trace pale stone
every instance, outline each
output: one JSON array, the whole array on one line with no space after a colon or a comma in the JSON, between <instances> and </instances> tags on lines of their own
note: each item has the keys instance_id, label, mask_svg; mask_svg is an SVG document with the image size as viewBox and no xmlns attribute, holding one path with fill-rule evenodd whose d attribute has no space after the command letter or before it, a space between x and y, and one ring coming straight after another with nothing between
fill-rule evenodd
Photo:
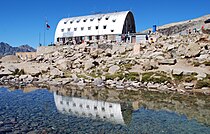
<instances>
[{"instance_id":1,"label":"pale stone","mask_svg":"<svg viewBox=\"0 0 210 134\"><path fill-rule=\"evenodd\" d=\"M110 67L108 73L113 74L117 72L120 68L119 66L115 65L114 65Z\"/></svg>"}]
</instances>

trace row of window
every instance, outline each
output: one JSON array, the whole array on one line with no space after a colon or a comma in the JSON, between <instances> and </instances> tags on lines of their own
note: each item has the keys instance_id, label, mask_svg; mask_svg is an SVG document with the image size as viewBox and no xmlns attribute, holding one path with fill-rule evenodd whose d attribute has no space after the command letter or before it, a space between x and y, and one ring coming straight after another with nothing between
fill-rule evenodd
<instances>
[{"instance_id":1,"label":"row of window","mask_svg":"<svg viewBox=\"0 0 210 134\"><path fill-rule=\"evenodd\" d=\"M83 22L87 22L88 19L84 19L83 18ZM80 20L76 20L77 24L78 23L82 20L78 19ZM92 21L95 19L93 18L91 18L88 20ZM102 18L100 18L102 17L98 18L98 21L101 21ZM71 24L75 21L73 20L71 20L70 23ZM106 17L105 20L109 20L109 17ZM116 19L113 19L112 22L116 22ZM64 24L67 24L67 21L65 21Z\"/></svg>"},{"instance_id":2,"label":"row of window","mask_svg":"<svg viewBox=\"0 0 210 134\"><path fill-rule=\"evenodd\" d=\"M107 29L107 26L105 25L104 24L103 29ZM95 26L95 29L98 30L99 28L99 26ZM68 32L71 31L71 28L68 28L67 30ZM84 29L84 27L81 27L81 31L85 30ZM79 28L74 28L74 31L77 31L78 29ZM64 32L65 30L66 29L61 29L61 32ZM89 29L87 30L91 30L91 26L87 28ZM113 28L111 31L112 32L114 32Z\"/></svg>"},{"instance_id":3,"label":"row of window","mask_svg":"<svg viewBox=\"0 0 210 134\"><path fill-rule=\"evenodd\" d=\"M94 110L97 110L99 108L96 106L94 106ZM105 111L105 107L101 107L101 110L104 111ZM83 108L83 105L81 104L78 105L80 106L78 107ZM90 106L88 105L85 106L87 107L85 108L90 109ZM72 103L74 104L71 106L76 107L76 103ZM109 108L112 108L112 105L110 103ZM60 101L60 104L63 104L63 101ZM66 102L67 105L69 105L69 102Z\"/></svg>"},{"instance_id":4,"label":"row of window","mask_svg":"<svg viewBox=\"0 0 210 134\"><path fill-rule=\"evenodd\" d=\"M87 114L89 117L93 117L93 114L89 113ZM79 115L79 112L77 111L74 112L76 115ZM73 113L73 112L70 108L68 111L68 112ZM96 116L97 118L101 118L100 117L97 113ZM110 117L114 117L114 114L110 114ZM85 116L86 116L86 112L85 114L83 111L82 115ZM63 111L66 112L67 112L66 109L63 108ZM108 117L104 116L102 117L105 119Z\"/></svg>"}]
</instances>

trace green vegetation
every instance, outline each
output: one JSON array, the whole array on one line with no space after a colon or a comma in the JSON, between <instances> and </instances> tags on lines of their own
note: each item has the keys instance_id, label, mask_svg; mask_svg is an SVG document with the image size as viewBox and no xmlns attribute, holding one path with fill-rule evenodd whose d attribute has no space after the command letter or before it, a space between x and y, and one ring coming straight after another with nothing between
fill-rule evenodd
<instances>
[{"instance_id":1,"label":"green vegetation","mask_svg":"<svg viewBox=\"0 0 210 134\"><path fill-rule=\"evenodd\" d=\"M134 72L129 72L131 73L126 74L122 72L117 72L117 73L110 75L112 74L106 74L105 76L107 80L114 80L115 78L119 78L121 81L122 79L134 81L139 81L139 74Z\"/></svg>"},{"instance_id":2,"label":"green vegetation","mask_svg":"<svg viewBox=\"0 0 210 134\"><path fill-rule=\"evenodd\" d=\"M204 87L210 87L210 80L208 79L203 79L205 80L201 80L197 81L196 88L199 88L197 89Z\"/></svg>"},{"instance_id":3,"label":"green vegetation","mask_svg":"<svg viewBox=\"0 0 210 134\"><path fill-rule=\"evenodd\" d=\"M102 74L101 70L95 69L96 70L92 70L88 75L94 78L101 77Z\"/></svg>"},{"instance_id":4,"label":"green vegetation","mask_svg":"<svg viewBox=\"0 0 210 134\"><path fill-rule=\"evenodd\" d=\"M126 64L124 64L120 67L123 68L126 70L127 70L131 69L133 65L128 63Z\"/></svg>"},{"instance_id":5,"label":"green vegetation","mask_svg":"<svg viewBox=\"0 0 210 134\"><path fill-rule=\"evenodd\" d=\"M85 75L81 74L77 74L77 77L79 78L90 79Z\"/></svg>"},{"instance_id":6,"label":"green vegetation","mask_svg":"<svg viewBox=\"0 0 210 134\"><path fill-rule=\"evenodd\" d=\"M206 61L202 63L206 65L204 66L210 66L210 61Z\"/></svg>"},{"instance_id":7,"label":"green vegetation","mask_svg":"<svg viewBox=\"0 0 210 134\"><path fill-rule=\"evenodd\" d=\"M197 67L201 65L202 64L204 64L206 66L210 66L210 61L205 61L201 63L199 62L193 62L193 66Z\"/></svg>"},{"instance_id":8,"label":"green vegetation","mask_svg":"<svg viewBox=\"0 0 210 134\"><path fill-rule=\"evenodd\" d=\"M207 74L206 78L202 80L197 81L196 88L199 88L197 89L204 87L210 87L210 74Z\"/></svg>"},{"instance_id":9,"label":"green vegetation","mask_svg":"<svg viewBox=\"0 0 210 134\"><path fill-rule=\"evenodd\" d=\"M167 76L164 72L146 72L148 73L143 73L142 76L142 82L152 82L159 83L170 82L171 80L171 78ZM126 74L121 72L118 72L112 75L110 74L106 74L105 76L107 80L114 80L115 78L119 78L120 80L124 78L126 80L136 81L140 81L140 74L135 72L131 72Z\"/></svg>"},{"instance_id":10,"label":"green vegetation","mask_svg":"<svg viewBox=\"0 0 210 134\"><path fill-rule=\"evenodd\" d=\"M195 77L197 74L198 73L193 73L190 75L183 75L183 73L179 74L181 75L173 75L173 77L176 83L185 82L191 82L195 80L197 80L197 78Z\"/></svg>"},{"instance_id":11,"label":"green vegetation","mask_svg":"<svg viewBox=\"0 0 210 134\"><path fill-rule=\"evenodd\" d=\"M73 76L72 75L70 71L66 70L65 72L64 70L64 76L65 78L69 78Z\"/></svg>"},{"instance_id":12,"label":"green vegetation","mask_svg":"<svg viewBox=\"0 0 210 134\"><path fill-rule=\"evenodd\" d=\"M142 76L142 82L150 82L159 83L170 82L171 80L171 78L167 76L167 74L163 72L146 72L148 73L144 73Z\"/></svg>"}]
</instances>

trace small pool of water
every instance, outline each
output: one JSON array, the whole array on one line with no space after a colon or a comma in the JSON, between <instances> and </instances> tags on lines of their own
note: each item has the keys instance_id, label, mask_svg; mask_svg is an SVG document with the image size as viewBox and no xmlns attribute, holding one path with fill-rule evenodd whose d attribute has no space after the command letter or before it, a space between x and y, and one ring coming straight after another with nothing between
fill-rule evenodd
<instances>
[{"instance_id":1,"label":"small pool of water","mask_svg":"<svg viewBox=\"0 0 210 134\"><path fill-rule=\"evenodd\" d=\"M78 95L70 96L61 95L59 92L50 92L45 89L40 89L26 93L21 90L16 90L12 91L6 88L0 88L0 133L63 133L77 133L81 134L86 133L123 133L156 134L161 133L165 134L188 133L196 133L209 134L210 132L209 115L210 109L205 107L210 105L205 103L206 99L197 101L200 103L184 101L186 100L176 102L175 96L169 103L160 100L154 96L148 100L144 101L143 97L136 98L136 101L125 101L125 99L116 101L96 99L100 97L78 97ZM199 109L201 104L203 109ZM188 109L184 109L186 105ZM119 95L123 98L120 92ZM187 110L191 109L192 111Z\"/></svg>"}]
</instances>

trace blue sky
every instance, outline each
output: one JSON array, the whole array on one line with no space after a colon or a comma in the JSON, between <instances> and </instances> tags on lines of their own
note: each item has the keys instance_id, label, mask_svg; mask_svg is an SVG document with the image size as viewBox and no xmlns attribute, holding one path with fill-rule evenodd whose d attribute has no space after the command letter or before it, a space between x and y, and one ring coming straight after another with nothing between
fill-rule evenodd
<instances>
[{"instance_id":1,"label":"blue sky","mask_svg":"<svg viewBox=\"0 0 210 134\"><path fill-rule=\"evenodd\" d=\"M50 44L54 39L54 34L56 26L60 19L64 17L86 15L92 14L95 12L107 12L120 11L131 10L134 14L136 25L137 31L141 31L150 27L154 24L161 25L165 24L194 18L209 14L210 14L210 0L75 0L10 0L0 0L0 42L4 42L8 43L13 46L17 46L27 44L31 46L36 48L39 43L39 32L41 35L41 43L43 44L44 25L46 16L49 24L52 28L46 32L46 44Z\"/></svg>"}]
</instances>

